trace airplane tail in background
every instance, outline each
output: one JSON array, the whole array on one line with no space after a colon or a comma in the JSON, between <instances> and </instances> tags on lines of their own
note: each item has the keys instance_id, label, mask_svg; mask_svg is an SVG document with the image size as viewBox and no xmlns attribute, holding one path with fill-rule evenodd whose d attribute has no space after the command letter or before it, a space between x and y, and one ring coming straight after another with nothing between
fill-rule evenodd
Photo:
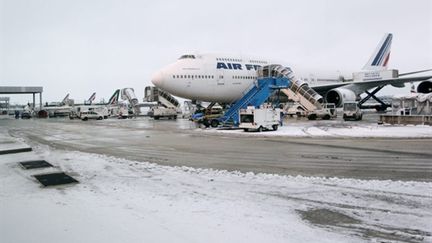
<instances>
[{"instance_id":1,"label":"airplane tail in background","mask_svg":"<svg viewBox=\"0 0 432 243\"><path fill-rule=\"evenodd\" d=\"M63 104L67 104L69 99L69 92L64 98L62 101Z\"/></svg>"},{"instance_id":2,"label":"airplane tail in background","mask_svg":"<svg viewBox=\"0 0 432 243\"><path fill-rule=\"evenodd\" d=\"M92 104L93 100L94 101L96 97L96 92L94 92L90 97L88 100L88 103L91 104Z\"/></svg>"},{"instance_id":3,"label":"airplane tail in background","mask_svg":"<svg viewBox=\"0 0 432 243\"><path fill-rule=\"evenodd\" d=\"M116 90L109 100L108 103L108 105L117 104L118 102L120 91L120 89L119 89L117 90Z\"/></svg>"},{"instance_id":4,"label":"airplane tail in background","mask_svg":"<svg viewBox=\"0 0 432 243\"><path fill-rule=\"evenodd\" d=\"M363 68L363 70L376 70L378 71L387 69L387 65L390 57L390 53L393 35L391 33L387 33L381 41L367 63Z\"/></svg>"}]
</instances>

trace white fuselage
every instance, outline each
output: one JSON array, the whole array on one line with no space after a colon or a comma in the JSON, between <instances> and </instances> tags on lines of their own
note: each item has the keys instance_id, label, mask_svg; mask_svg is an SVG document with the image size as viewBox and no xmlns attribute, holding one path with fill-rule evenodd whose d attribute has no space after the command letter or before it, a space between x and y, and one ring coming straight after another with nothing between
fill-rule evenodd
<instances>
[{"instance_id":1,"label":"white fuselage","mask_svg":"<svg viewBox=\"0 0 432 243\"><path fill-rule=\"evenodd\" d=\"M175 63L171 64L156 72L152 78L152 83L156 86L176 96L188 99L194 100L223 103L231 103L241 98L256 79L257 73L257 69L262 66L279 63L270 62L262 59L221 54L199 54L197 55L184 55L178 59ZM312 85L317 84L332 83L340 81L341 77L340 73L335 72L329 75L323 74L319 75L311 72L299 71L298 69L292 68L296 76L306 82Z\"/></svg>"}]
</instances>

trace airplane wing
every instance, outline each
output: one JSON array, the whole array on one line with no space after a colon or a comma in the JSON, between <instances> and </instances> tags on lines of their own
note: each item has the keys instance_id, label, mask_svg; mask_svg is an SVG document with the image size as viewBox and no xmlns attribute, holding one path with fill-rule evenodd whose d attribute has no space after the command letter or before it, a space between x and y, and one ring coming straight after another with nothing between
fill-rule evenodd
<instances>
[{"instance_id":1,"label":"airplane wing","mask_svg":"<svg viewBox=\"0 0 432 243\"><path fill-rule=\"evenodd\" d=\"M386 79L374 80L365 81L343 82L323 85L311 86L316 92L323 96L330 90L341 87L351 90L357 94L360 94L367 90L384 85L391 85L397 87L404 87L404 83L411 82L425 81L426 80L432 79L432 75L428 76L407 77L399 78Z\"/></svg>"}]
</instances>

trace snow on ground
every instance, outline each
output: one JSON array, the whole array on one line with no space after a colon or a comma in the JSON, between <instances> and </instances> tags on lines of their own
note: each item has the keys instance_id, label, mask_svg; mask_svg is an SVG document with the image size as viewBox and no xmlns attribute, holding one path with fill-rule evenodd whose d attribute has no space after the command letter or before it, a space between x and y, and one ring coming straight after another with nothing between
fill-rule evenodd
<instances>
[{"instance_id":1,"label":"snow on ground","mask_svg":"<svg viewBox=\"0 0 432 243\"><path fill-rule=\"evenodd\" d=\"M205 132L214 133L234 134L254 136L275 136L298 137L384 137L407 138L432 138L432 126L414 125L399 126L395 125L381 125L370 123L342 123L339 121L328 121L322 123L306 122L288 123L281 127L276 131L266 131L262 133L252 132L245 132L242 130L228 130L206 129ZM202 129L196 129L196 131L202 131Z\"/></svg>"},{"instance_id":2,"label":"snow on ground","mask_svg":"<svg viewBox=\"0 0 432 243\"><path fill-rule=\"evenodd\" d=\"M421 182L373 181L331 178L281 176L277 175L231 172L216 170L162 166L154 164L73 151L56 150L42 145L36 145L33 152L5 155L0 155L0 243L37 242L353 242L374 241L378 239L398 239L414 241L431 241L432 203L432 183ZM80 184L46 188L41 187L31 175L63 170L79 180ZM56 167L48 169L24 170L16 163L30 159L45 159Z\"/></svg>"}]
</instances>

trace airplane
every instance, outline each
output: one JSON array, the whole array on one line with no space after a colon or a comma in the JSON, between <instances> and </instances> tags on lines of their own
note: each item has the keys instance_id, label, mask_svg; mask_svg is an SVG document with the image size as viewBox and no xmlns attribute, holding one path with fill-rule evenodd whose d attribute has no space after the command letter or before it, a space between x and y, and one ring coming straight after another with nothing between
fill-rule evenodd
<instances>
[{"instance_id":1,"label":"airplane","mask_svg":"<svg viewBox=\"0 0 432 243\"><path fill-rule=\"evenodd\" d=\"M93 93L88 100L85 101L84 104L75 104L72 111L70 116L68 116L72 119L76 118L80 118L80 116L81 112L90 111L95 111L99 113L105 117L103 118L109 118L107 117L116 114L124 105L120 103L119 102L120 89L116 89L110 98L108 102L92 103L96 97L96 93Z\"/></svg>"},{"instance_id":2,"label":"airplane","mask_svg":"<svg viewBox=\"0 0 432 243\"><path fill-rule=\"evenodd\" d=\"M87 100L82 104L74 104L73 100L69 99L69 94L66 95L61 102L51 102L50 104L46 103L40 110L40 116L45 117L50 116L48 117L63 116L69 116L71 112L75 109L84 107L88 109L99 107L107 107L108 111L119 109L120 104L118 103L120 92L120 88L113 93L113 94L107 103L100 103L92 104L92 103L96 97L96 92L93 93L88 100Z\"/></svg>"},{"instance_id":3,"label":"airplane","mask_svg":"<svg viewBox=\"0 0 432 243\"><path fill-rule=\"evenodd\" d=\"M70 105L71 105L71 101L69 98L69 92L63 99L61 102L51 102L50 104L46 103L45 106L42 107L39 112L38 111L40 117L47 117L47 116L51 117L62 116L68 116L72 108Z\"/></svg>"},{"instance_id":4,"label":"airplane","mask_svg":"<svg viewBox=\"0 0 432 243\"><path fill-rule=\"evenodd\" d=\"M230 104L240 99L247 90L257 79L257 70L264 66L277 63L265 59L239 55L228 55L217 53L207 54L189 54L183 55L175 62L159 70L152 76L151 81L154 85L176 96L197 101L204 101L222 104ZM313 69L301 69L291 66L295 76L302 81L306 83L319 94L325 98L326 102L333 103L340 108L344 102L360 101L360 94L367 93L369 97L362 99L363 104L369 98L379 99L374 95L383 87L389 85L396 87L403 87L406 82L421 82L416 89L421 93L432 93L432 75L411 77L408 75L431 71L431 69L399 74L397 70L387 68L390 57L391 44L393 35L388 32L380 42L370 58L361 71L352 73L352 77L346 77L337 72L333 74L325 73L319 73ZM372 92L368 91L375 88Z\"/></svg>"},{"instance_id":5,"label":"airplane","mask_svg":"<svg viewBox=\"0 0 432 243\"><path fill-rule=\"evenodd\" d=\"M65 106L69 104L69 94L70 96L69 92L62 100L61 102L49 102L51 103L46 102L44 106L44 108L52 107L56 107Z\"/></svg>"}]
</instances>

